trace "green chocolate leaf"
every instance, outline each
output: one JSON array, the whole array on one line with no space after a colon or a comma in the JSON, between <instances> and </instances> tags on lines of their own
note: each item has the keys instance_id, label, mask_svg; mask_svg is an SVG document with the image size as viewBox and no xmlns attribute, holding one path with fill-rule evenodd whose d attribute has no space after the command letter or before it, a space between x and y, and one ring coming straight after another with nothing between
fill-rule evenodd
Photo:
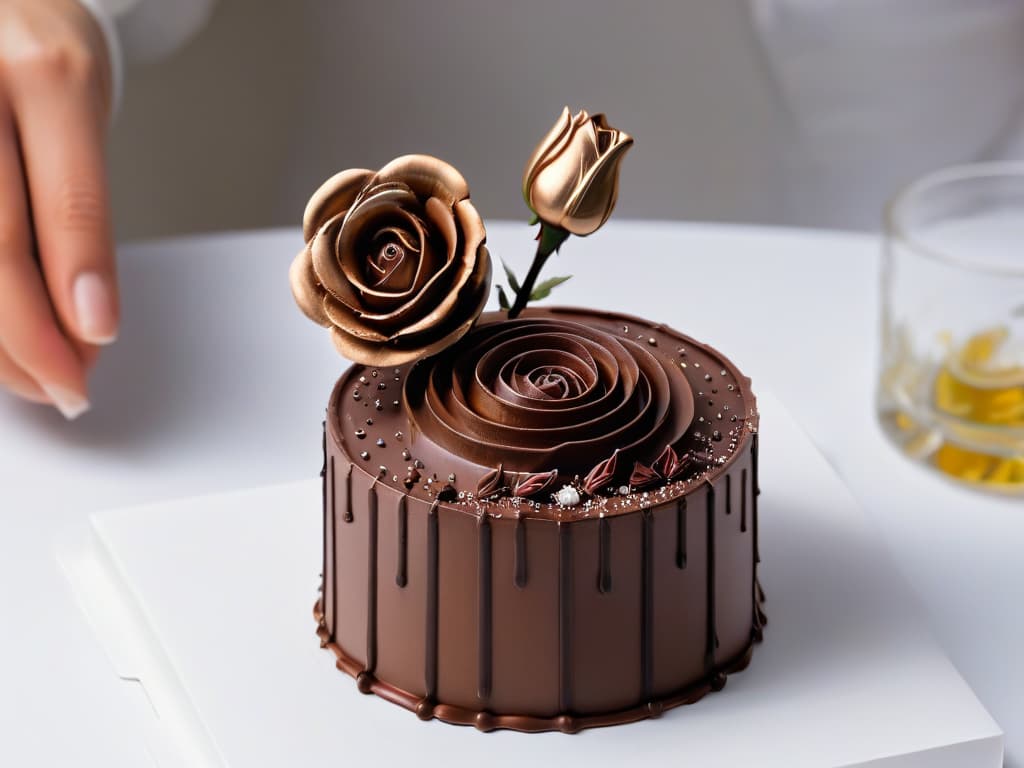
<instances>
[{"instance_id":1,"label":"green chocolate leaf","mask_svg":"<svg viewBox=\"0 0 1024 768\"><path fill-rule=\"evenodd\" d=\"M569 280L573 276L568 276L554 277L544 281L535 287L530 296L530 301L537 301L548 297L553 289L559 285Z\"/></svg>"},{"instance_id":2,"label":"green chocolate leaf","mask_svg":"<svg viewBox=\"0 0 1024 768\"><path fill-rule=\"evenodd\" d=\"M495 285L498 293L498 297L500 308L507 311L512 308L503 288L501 285Z\"/></svg>"},{"instance_id":3,"label":"green chocolate leaf","mask_svg":"<svg viewBox=\"0 0 1024 768\"><path fill-rule=\"evenodd\" d=\"M506 263L502 260L502 264L510 286L513 292L517 294L520 292L521 288L520 284L514 273Z\"/></svg>"}]
</instances>

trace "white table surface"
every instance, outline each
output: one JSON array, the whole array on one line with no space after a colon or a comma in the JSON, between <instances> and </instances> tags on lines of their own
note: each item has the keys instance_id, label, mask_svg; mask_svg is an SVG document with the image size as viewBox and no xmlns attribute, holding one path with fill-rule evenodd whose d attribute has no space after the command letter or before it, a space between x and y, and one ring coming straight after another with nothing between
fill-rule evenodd
<instances>
[{"instance_id":1,"label":"white table surface","mask_svg":"<svg viewBox=\"0 0 1024 768\"><path fill-rule=\"evenodd\" d=\"M65 423L57 413L0 396L0 745L0 765L147 765L133 701L141 692L115 678L98 642L78 611L54 555L57 539L99 509L314 476L320 465L319 427L330 386L345 364L334 353L326 334L301 317L288 294L287 267L301 243L298 229L175 239L121 248L125 325L120 342L105 354L93 378L94 410L75 423ZM863 503L920 599L934 634L1007 734L1007 766L1024 767L1024 620L1019 604L1024 576L1024 502L968 493L905 461L883 441L873 419L872 396L877 351L878 239L844 233L615 221L595 237L569 242L547 267L550 274L576 274L553 298L559 303L601 306L658 319L724 350L758 384L777 393ZM523 224L491 223L488 240L491 251L524 271L530 257L531 231Z\"/></svg>"}]
</instances>

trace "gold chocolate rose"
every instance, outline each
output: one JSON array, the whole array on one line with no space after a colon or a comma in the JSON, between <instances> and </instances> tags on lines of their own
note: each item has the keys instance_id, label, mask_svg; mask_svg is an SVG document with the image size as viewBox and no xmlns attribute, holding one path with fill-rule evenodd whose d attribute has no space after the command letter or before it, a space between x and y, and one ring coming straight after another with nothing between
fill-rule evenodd
<instances>
[{"instance_id":1,"label":"gold chocolate rose","mask_svg":"<svg viewBox=\"0 0 1024 768\"><path fill-rule=\"evenodd\" d=\"M604 114L590 115L583 109L574 118L567 106L553 128L535 149L526 166L523 179L523 196L528 206L542 222L580 236L589 235L602 226L610 216L617 200L619 168L622 159L634 140L629 135L608 125Z\"/></svg>"},{"instance_id":2,"label":"gold chocolate rose","mask_svg":"<svg viewBox=\"0 0 1024 768\"><path fill-rule=\"evenodd\" d=\"M491 268L483 222L469 199L469 189L459 171L441 160L422 155L408 155L391 161L379 171L349 169L327 180L312 196L303 215L303 234L307 245L291 264L290 282L297 305L313 321L329 329L336 348L344 357L367 365L396 365L439 352L467 334L484 307L490 290Z\"/></svg>"}]
</instances>

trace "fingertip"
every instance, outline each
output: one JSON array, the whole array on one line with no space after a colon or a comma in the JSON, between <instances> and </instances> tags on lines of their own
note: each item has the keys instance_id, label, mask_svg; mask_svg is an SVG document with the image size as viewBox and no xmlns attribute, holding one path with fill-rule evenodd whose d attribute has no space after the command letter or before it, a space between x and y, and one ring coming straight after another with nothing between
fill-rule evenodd
<instances>
[{"instance_id":1,"label":"fingertip","mask_svg":"<svg viewBox=\"0 0 1024 768\"><path fill-rule=\"evenodd\" d=\"M91 405L88 399L76 391L58 385L46 384L41 384L42 389L55 406L68 421L74 420L88 411Z\"/></svg>"},{"instance_id":2,"label":"fingertip","mask_svg":"<svg viewBox=\"0 0 1024 768\"><path fill-rule=\"evenodd\" d=\"M79 274L74 280L72 294L78 337L91 344L106 345L113 343L117 338L119 327L118 308L111 278L94 271L87 271Z\"/></svg>"}]
</instances>

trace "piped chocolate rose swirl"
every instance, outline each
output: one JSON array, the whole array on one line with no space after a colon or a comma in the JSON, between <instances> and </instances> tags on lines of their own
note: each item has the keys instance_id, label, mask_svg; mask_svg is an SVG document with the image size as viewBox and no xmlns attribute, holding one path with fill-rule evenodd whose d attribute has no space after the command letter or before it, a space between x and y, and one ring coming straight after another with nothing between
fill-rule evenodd
<instances>
[{"instance_id":1,"label":"piped chocolate rose swirl","mask_svg":"<svg viewBox=\"0 0 1024 768\"><path fill-rule=\"evenodd\" d=\"M587 476L618 453L626 460L616 462L627 474L634 461L649 465L683 438L695 412L691 388L676 364L639 343L578 322L547 318L485 323L448 351L414 366L405 384L405 395L415 443L429 442L482 467L502 467L506 473L553 473L564 483ZM608 473L607 483L614 482L616 471Z\"/></svg>"}]
</instances>

